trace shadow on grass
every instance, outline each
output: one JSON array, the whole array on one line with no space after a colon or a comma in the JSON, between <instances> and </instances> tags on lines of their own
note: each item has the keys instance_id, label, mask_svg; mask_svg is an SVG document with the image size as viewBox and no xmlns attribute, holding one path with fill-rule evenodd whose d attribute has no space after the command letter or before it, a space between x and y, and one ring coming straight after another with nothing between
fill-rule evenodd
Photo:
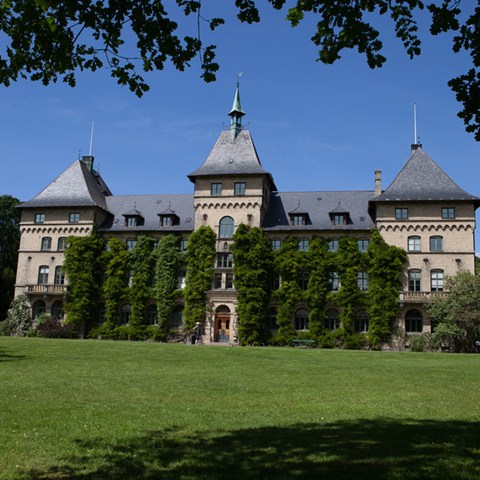
<instances>
[{"instance_id":1,"label":"shadow on grass","mask_svg":"<svg viewBox=\"0 0 480 480\"><path fill-rule=\"evenodd\" d=\"M0 362L18 360L26 358L26 356L24 355L19 355L7 353L4 348L0 348Z\"/></svg>"},{"instance_id":2,"label":"shadow on grass","mask_svg":"<svg viewBox=\"0 0 480 480\"><path fill-rule=\"evenodd\" d=\"M389 419L346 421L331 424L311 424L286 427L267 427L230 431L187 433L180 429L151 432L131 438L123 443L106 445L101 439L90 443L78 441L78 456L67 458L44 471L32 471L24 478L35 479L109 480L132 479L323 479L473 479L480 479L480 422L426 421L400 421Z\"/></svg>"}]
</instances>

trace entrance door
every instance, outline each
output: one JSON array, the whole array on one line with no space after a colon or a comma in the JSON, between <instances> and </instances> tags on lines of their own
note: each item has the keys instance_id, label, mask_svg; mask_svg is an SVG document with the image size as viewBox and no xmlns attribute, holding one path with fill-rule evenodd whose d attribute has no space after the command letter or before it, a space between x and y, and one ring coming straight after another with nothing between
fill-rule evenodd
<instances>
[{"instance_id":1,"label":"entrance door","mask_svg":"<svg viewBox=\"0 0 480 480\"><path fill-rule=\"evenodd\" d=\"M214 334L216 342L224 342L228 343L230 340L230 315L228 314L217 313L215 317L215 330Z\"/></svg>"}]
</instances>

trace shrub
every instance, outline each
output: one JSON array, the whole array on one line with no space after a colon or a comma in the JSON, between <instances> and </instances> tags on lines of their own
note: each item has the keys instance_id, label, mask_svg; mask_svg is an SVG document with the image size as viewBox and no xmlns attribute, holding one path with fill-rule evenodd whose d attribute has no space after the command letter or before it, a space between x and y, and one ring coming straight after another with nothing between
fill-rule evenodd
<instances>
[{"instance_id":1,"label":"shrub","mask_svg":"<svg viewBox=\"0 0 480 480\"><path fill-rule=\"evenodd\" d=\"M409 338L409 342L410 350L413 352L424 352L426 349L427 343L424 335L413 335Z\"/></svg>"},{"instance_id":2,"label":"shrub","mask_svg":"<svg viewBox=\"0 0 480 480\"><path fill-rule=\"evenodd\" d=\"M368 339L366 334L355 333L350 335L345 338L345 348L351 350L363 350L368 349L369 345Z\"/></svg>"},{"instance_id":3,"label":"shrub","mask_svg":"<svg viewBox=\"0 0 480 480\"><path fill-rule=\"evenodd\" d=\"M48 314L42 314L39 318L37 323L35 329L39 336L47 338L71 338L75 334L75 330L73 325L67 324L63 324L60 320L52 318L52 316Z\"/></svg>"},{"instance_id":4,"label":"shrub","mask_svg":"<svg viewBox=\"0 0 480 480\"><path fill-rule=\"evenodd\" d=\"M24 295L20 295L13 300L7 313L7 317L5 321L0 323L0 330L2 335L26 336L32 328L32 322L30 314L30 308L27 297Z\"/></svg>"}]
</instances>

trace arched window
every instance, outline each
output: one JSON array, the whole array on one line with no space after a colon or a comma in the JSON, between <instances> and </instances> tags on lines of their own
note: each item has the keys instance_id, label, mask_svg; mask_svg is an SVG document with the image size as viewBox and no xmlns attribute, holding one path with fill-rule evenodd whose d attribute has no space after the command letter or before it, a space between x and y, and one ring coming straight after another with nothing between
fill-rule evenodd
<instances>
[{"instance_id":1,"label":"arched window","mask_svg":"<svg viewBox=\"0 0 480 480\"><path fill-rule=\"evenodd\" d=\"M356 313L354 321L354 332L357 333L364 333L368 332L369 324L368 316L365 310L360 310Z\"/></svg>"},{"instance_id":2,"label":"arched window","mask_svg":"<svg viewBox=\"0 0 480 480\"><path fill-rule=\"evenodd\" d=\"M151 304L147 306L146 313L147 323L150 325L156 325L157 323L157 305L155 304Z\"/></svg>"},{"instance_id":3,"label":"arched window","mask_svg":"<svg viewBox=\"0 0 480 480\"><path fill-rule=\"evenodd\" d=\"M442 252L443 250L443 237L441 236L434 236L430 237L430 251L435 252Z\"/></svg>"},{"instance_id":4,"label":"arched window","mask_svg":"<svg viewBox=\"0 0 480 480\"><path fill-rule=\"evenodd\" d=\"M232 217L226 216L220 220L219 229L219 237L222 238L231 238L233 237L234 229L234 221Z\"/></svg>"},{"instance_id":5,"label":"arched window","mask_svg":"<svg viewBox=\"0 0 480 480\"><path fill-rule=\"evenodd\" d=\"M51 312L53 319L59 320L63 319L64 315L64 311L63 302L60 300L56 300L53 304L51 310Z\"/></svg>"},{"instance_id":6,"label":"arched window","mask_svg":"<svg viewBox=\"0 0 480 480\"><path fill-rule=\"evenodd\" d=\"M226 305L221 305L217 307L215 311L217 313L230 313L230 308Z\"/></svg>"},{"instance_id":7,"label":"arched window","mask_svg":"<svg viewBox=\"0 0 480 480\"><path fill-rule=\"evenodd\" d=\"M44 251L50 251L51 249L52 240L51 237L43 237L41 240L41 250Z\"/></svg>"},{"instance_id":8,"label":"arched window","mask_svg":"<svg viewBox=\"0 0 480 480\"><path fill-rule=\"evenodd\" d=\"M340 316L339 312L335 309L328 309L326 312L326 318L324 322L324 328L332 331L337 329L340 328Z\"/></svg>"},{"instance_id":9,"label":"arched window","mask_svg":"<svg viewBox=\"0 0 480 480\"><path fill-rule=\"evenodd\" d=\"M121 313L121 323L124 324L128 324L130 319L131 308L130 304L125 304L122 306Z\"/></svg>"},{"instance_id":10,"label":"arched window","mask_svg":"<svg viewBox=\"0 0 480 480\"><path fill-rule=\"evenodd\" d=\"M303 308L296 310L295 317L295 329L298 330L308 330L309 324L308 320L308 316L309 314L307 310Z\"/></svg>"},{"instance_id":11,"label":"arched window","mask_svg":"<svg viewBox=\"0 0 480 480\"><path fill-rule=\"evenodd\" d=\"M46 309L45 302L42 300L38 300L33 303L32 308L32 319L37 320L41 314L45 313Z\"/></svg>"},{"instance_id":12,"label":"arched window","mask_svg":"<svg viewBox=\"0 0 480 480\"><path fill-rule=\"evenodd\" d=\"M408 251L421 251L421 240L420 236L412 236L408 237Z\"/></svg>"},{"instance_id":13,"label":"arched window","mask_svg":"<svg viewBox=\"0 0 480 480\"><path fill-rule=\"evenodd\" d=\"M59 237L58 239L57 246L57 250L60 251L64 251L66 246L66 237Z\"/></svg>"},{"instance_id":14,"label":"arched window","mask_svg":"<svg viewBox=\"0 0 480 480\"><path fill-rule=\"evenodd\" d=\"M411 309L406 312L405 317L405 329L406 333L421 333L423 330L423 319L422 315L420 311L415 309Z\"/></svg>"},{"instance_id":15,"label":"arched window","mask_svg":"<svg viewBox=\"0 0 480 480\"><path fill-rule=\"evenodd\" d=\"M40 285L44 285L48 284L49 267L44 265L39 267L38 276L38 282L36 282Z\"/></svg>"}]
</instances>

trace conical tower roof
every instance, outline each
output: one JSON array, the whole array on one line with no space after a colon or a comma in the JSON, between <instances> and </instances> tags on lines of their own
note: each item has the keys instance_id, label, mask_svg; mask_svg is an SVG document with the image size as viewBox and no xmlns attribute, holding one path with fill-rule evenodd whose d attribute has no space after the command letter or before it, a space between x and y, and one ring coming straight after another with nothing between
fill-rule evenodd
<instances>
[{"instance_id":1,"label":"conical tower roof","mask_svg":"<svg viewBox=\"0 0 480 480\"><path fill-rule=\"evenodd\" d=\"M458 186L431 158L419 145L415 150L410 158L402 169L384 192L371 200L376 202L387 201L470 201L480 202L480 199L468 193Z\"/></svg>"},{"instance_id":2,"label":"conical tower roof","mask_svg":"<svg viewBox=\"0 0 480 480\"><path fill-rule=\"evenodd\" d=\"M112 194L105 183L98 173L90 170L86 164L81 160L77 160L36 196L31 200L20 205L21 208L66 207L84 207L97 206L105 210L108 210L105 197Z\"/></svg>"}]
</instances>

